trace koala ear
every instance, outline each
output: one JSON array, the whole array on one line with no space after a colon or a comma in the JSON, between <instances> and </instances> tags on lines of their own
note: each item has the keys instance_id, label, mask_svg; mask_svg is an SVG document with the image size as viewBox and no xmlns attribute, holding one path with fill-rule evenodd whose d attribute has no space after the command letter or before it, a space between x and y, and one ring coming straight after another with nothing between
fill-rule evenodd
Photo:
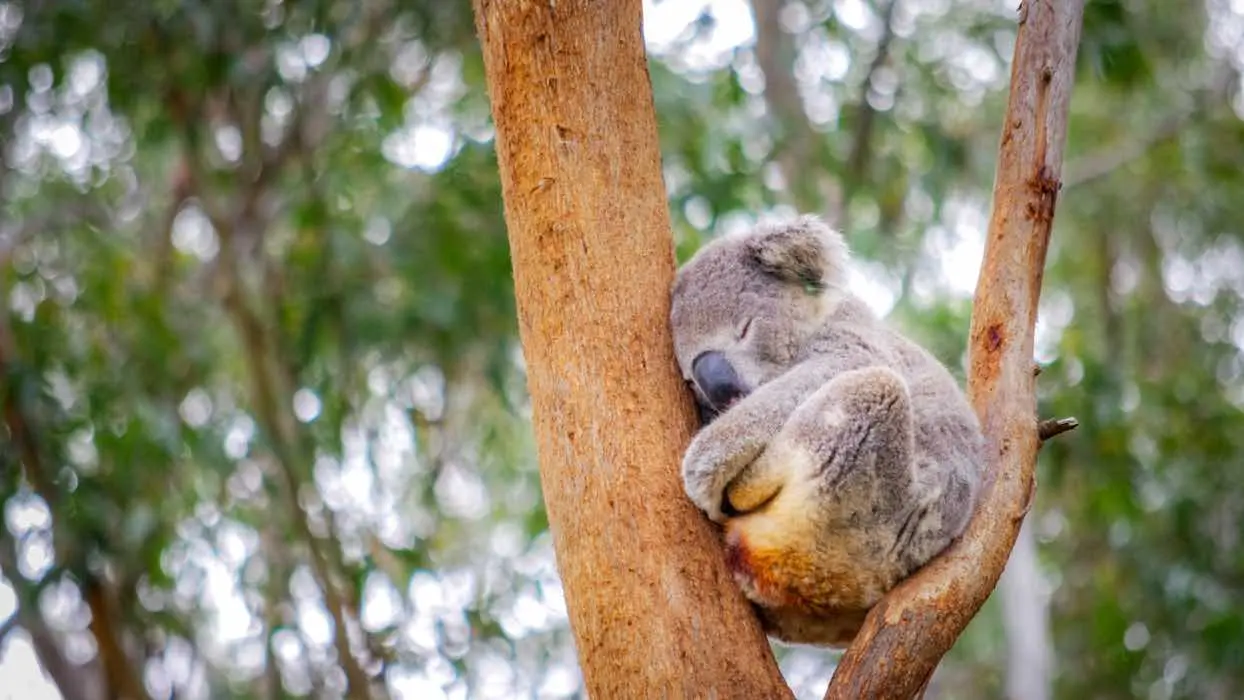
<instances>
[{"instance_id":1,"label":"koala ear","mask_svg":"<svg viewBox=\"0 0 1244 700\"><path fill-rule=\"evenodd\" d=\"M760 226L746 242L747 252L762 270L784 280L803 285L811 291L818 291L845 286L848 251L843 237L815 216L805 215L790 223Z\"/></svg>"}]
</instances>

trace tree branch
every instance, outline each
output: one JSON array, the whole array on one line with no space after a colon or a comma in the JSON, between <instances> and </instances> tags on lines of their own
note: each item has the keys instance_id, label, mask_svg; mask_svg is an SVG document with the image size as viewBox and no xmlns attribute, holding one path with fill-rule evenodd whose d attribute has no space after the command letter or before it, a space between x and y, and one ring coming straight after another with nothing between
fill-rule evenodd
<instances>
[{"instance_id":1,"label":"tree branch","mask_svg":"<svg viewBox=\"0 0 1244 700\"><path fill-rule=\"evenodd\" d=\"M45 502L54 516L58 511L60 491L46 468L43 452L34 430L27 417L28 407L23 406L24 380L18 374L21 363L18 353L17 344L8 320L8 308L0 305L0 422L7 428L14 446L18 465L26 479Z\"/></svg>"},{"instance_id":2,"label":"tree branch","mask_svg":"<svg viewBox=\"0 0 1244 700\"><path fill-rule=\"evenodd\" d=\"M1078 420L1073 417L1058 419L1049 419L1040 422L1038 426L1038 436L1040 441L1044 442L1066 432L1073 430L1079 426Z\"/></svg>"},{"instance_id":3,"label":"tree branch","mask_svg":"<svg viewBox=\"0 0 1244 700\"><path fill-rule=\"evenodd\" d=\"M92 615L88 627L97 643L98 656L106 683L115 697L130 700L145 700L150 697L147 693L138 670L125 649L120 611L104 580L94 577L89 577L81 583L82 595Z\"/></svg>"},{"instance_id":4,"label":"tree branch","mask_svg":"<svg viewBox=\"0 0 1244 700\"><path fill-rule=\"evenodd\" d=\"M66 658L54 633L37 610L37 593L33 586L20 575L17 565L17 544L4 525L0 525L0 567L15 590L17 597L16 609L5 626L10 626L15 623L28 633L39 664L52 680L65 700L102 700L104 685L100 666L97 662L86 666L75 665Z\"/></svg>"},{"instance_id":5,"label":"tree branch","mask_svg":"<svg viewBox=\"0 0 1244 700\"><path fill-rule=\"evenodd\" d=\"M57 520L61 514L58 507L60 491L48 472L34 431L24 413L17 383L8 381L6 376L15 372L17 349L4 313L0 311L0 379L5 379L0 385L0 408L3 414L3 420L16 446L18 462L27 478ZM92 610L90 631L98 644L104 685L120 697L138 700L148 698L143 685L121 643L120 631L115 627L115 605L105 609L103 598L93 594L101 587L88 582L81 586L84 598ZM67 661L50 631L41 637L43 622L34 611L27 609L31 601L30 596L19 604L20 622L38 643L35 648L43 665L66 697L76 694L75 688L84 682L83 672ZM17 568L17 543L11 541L6 530L0 533L0 568L7 572L15 587L23 587Z\"/></svg>"},{"instance_id":6,"label":"tree branch","mask_svg":"<svg viewBox=\"0 0 1244 700\"><path fill-rule=\"evenodd\" d=\"M1192 105L1163 119L1152 132L1140 138L1132 138L1123 143L1113 144L1079 157L1067 164L1064 185L1073 188L1106 177L1118 169L1147 156L1152 150L1178 138L1192 122L1203 116L1206 109L1223 101L1238 78L1234 71L1224 69L1210 79L1209 83L1197 92Z\"/></svg>"},{"instance_id":7,"label":"tree branch","mask_svg":"<svg viewBox=\"0 0 1244 700\"><path fill-rule=\"evenodd\" d=\"M808 168L810 155L815 154L820 136L810 125L792 70L795 48L789 36L781 28L780 13L786 0L752 0L753 15L756 26L755 55L765 79L764 98L772 115L778 138L772 158L777 164L794 205L801 211L822 211L827 222L839 225L844 214L842 188L824 169Z\"/></svg>"},{"instance_id":8,"label":"tree branch","mask_svg":"<svg viewBox=\"0 0 1244 700\"><path fill-rule=\"evenodd\" d=\"M881 19L883 26L883 34L877 45L875 54L861 85L859 101L859 117L848 162L848 192L859 187L867 176L872 137L876 116L876 110L868 100L868 95L876 75L889 59L890 49L895 35L893 21L899 0L890 0L886 6Z\"/></svg>"},{"instance_id":9,"label":"tree branch","mask_svg":"<svg viewBox=\"0 0 1244 700\"><path fill-rule=\"evenodd\" d=\"M11 536L6 526L0 523L0 571L4 571L19 597L16 610L7 624L15 622L28 631L39 663L52 679L66 700L95 700L104 681L98 667L83 667L72 664L65 656L55 635L36 609L37 591L19 574L17 543ZM18 361L16 344L7 321L7 310L0 306L0 413L16 448L18 465L46 503L56 523L58 495L55 485L48 480L42 462L42 453L22 408L16 374Z\"/></svg>"},{"instance_id":10,"label":"tree branch","mask_svg":"<svg viewBox=\"0 0 1244 700\"><path fill-rule=\"evenodd\" d=\"M251 379L252 395L258 423L269 439L278 468L283 480L291 518L296 531L309 550L311 571L324 596L324 603L335 625L334 641L338 657L348 681L347 696L357 700L371 698L375 688L350 648L345 603L332 577L325 547L311 530L307 515L298 500L298 493L301 482L296 466L309 464L310 456L301 446L296 427L284 406L290 405L291 393L287 388L277 386L276 382L284 375L275 358L275 350L262 320L247 306L239 280L233 278L225 300L225 306L237 328L245 349L246 363Z\"/></svg>"},{"instance_id":11,"label":"tree branch","mask_svg":"<svg viewBox=\"0 0 1244 700\"><path fill-rule=\"evenodd\" d=\"M1012 71L1010 98L1002 132L994 191L994 206L972 317L970 341L971 371L968 392L987 438L988 479L973 518L959 541L887 595L871 610L861 631L842 658L825 698L910 698L919 692L942 658L996 586L1024 518L1033 488L1038 437L1032 351L1038 298L1057 197L1071 91L1083 12L1083 0L1027 0L1021 7Z\"/></svg>"},{"instance_id":12,"label":"tree branch","mask_svg":"<svg viewBox=\"0 0 1244 700\"><path fill-rule=\"evenodd\" d=\"M1153 149L1178 137L1196 114L1191 111L1166 118L1151 134L1139 139L1132 138L1128 143L1111 145L1078 158L1067 165L1068 174L1064 181L1066 185L1073 187L1084 185L1109 175L1118 169L1144 157Z\"/></svg>"},{"instance_id":13,"label":"tree branch","mask_svg":"<svg viewBox=\"0 0 1244 700\"><path fill-rule=\"evenodd\" d=\"M258 423L268 439L283 486L293 527L308 549L310 570L324 597L324 604L335 625L334 644L339 662L348 680L347 696L356 700L367 700L385 692L372 681L350 648L346 603L334 580L330 559L336 553L332 544L323 542L312 532L307 514L298 501L298 491L313 454L289 412L295 378L281 359L278 333L271 332L265 318L250 305L250 298L265 295L253 293L254 280L243 273L241 266L251 264L260 270L259 277L267 270L264 262L244 253L263 254L259 242L270 222L258 205L290 160L304 151L303 115L319 104L302 104L290 131L277 149L266 149L254 138L248 143L247 152L256 154L249 169L249 182L227 213L205 201L206 174L193 138L187 138L183 146L186 192L197 196L220 237L222 250L215 267L221 287L221 304L235 326L242 345L251 382L251 402ZM227 117L238 124L244 134L256 135L258 130L247 127L246 120L259 118L257 113L233 108ZM194 135L196 122L182 114L182 134Z\"/></svg>"}]
</instances>

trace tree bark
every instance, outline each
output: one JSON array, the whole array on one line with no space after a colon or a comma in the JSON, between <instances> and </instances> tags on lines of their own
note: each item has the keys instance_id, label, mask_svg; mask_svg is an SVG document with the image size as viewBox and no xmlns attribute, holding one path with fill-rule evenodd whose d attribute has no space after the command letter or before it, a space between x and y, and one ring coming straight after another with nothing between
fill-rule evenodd
<instances>
[{"instance_id":1,"label":"tree bark","mask_svg":"<svg viewBox=\"0 0 1244 700\"><path fill-rule=\"evenodd\" d=\"M658 148L655 116L642 36L640 0L556 0L473 0L497 134L497 152L544 495L570 619L589 696L599 698L666 697L771 698L789 696L760 627L725 568L719 536L684 496L677 467L695 426L692 404L675 366L667 314L675 264Z\"/></svg>"},{"instance_id":2,"label":"tree bark","mask_svg":"<svg viewBox=\"0 0 1244 700\"><path fill-rule=\"evenodd\" d=\"M1034 328L1048 242L1055 210L1084 0L1027 0L1021 7L1012 70L1010 98L1003 128L994 189L994 204L971 323L969 397L981 420L988 443L989 478L981 502L964 536L943 554L887 595L870 613L863 628L841 660L825 698L910 698L919 693L944 655L996 586L1032 500L1038 439L1032 354Z\"/></svg>"}]
</instances>

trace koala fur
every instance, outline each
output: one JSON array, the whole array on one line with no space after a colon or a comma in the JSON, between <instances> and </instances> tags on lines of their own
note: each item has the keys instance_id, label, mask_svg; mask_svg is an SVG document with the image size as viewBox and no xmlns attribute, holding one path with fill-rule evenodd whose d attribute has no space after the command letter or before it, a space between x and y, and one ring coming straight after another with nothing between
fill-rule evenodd
<instances>
[{"instance_id":1,"label":"koala fur","mask_svg":"<svg viewBox=\"0 0 1244 700\"><path fill-rule=\"evenodd\" d=\"M783 225L761 225L744 234L710 241L678 272L673 288L671 322L678 364L696 397L703 424L685 454L682 470L687 496L712 519L724 526L727 562L743 591L756 606L769 635L786 642L843 647L855 636L868 610L892 587L931 559L962 533L975 505L982 477L983 439L978 421L954 378L930 353L886 326L846 286L847 247L841 236L814 217L806 216Z\"/></svg>"}]
</instances>

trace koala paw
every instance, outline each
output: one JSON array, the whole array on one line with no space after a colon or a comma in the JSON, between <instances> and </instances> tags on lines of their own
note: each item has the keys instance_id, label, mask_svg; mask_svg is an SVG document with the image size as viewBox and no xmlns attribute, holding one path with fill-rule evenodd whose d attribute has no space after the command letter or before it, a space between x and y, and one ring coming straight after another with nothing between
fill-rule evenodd
<instances>
[{"instance_id":1,"label":"koala paw","mask_svg":"<svg viewBox=\"0 0 1244 700\"><path fill-rule=\"evenodd\" d=\"M765 440L746 431L731 428L726 420L711 425L698 433L689 446L684 456L682 470L685 490L689 498L714 522L722 523L732 515L726 502L726 488L750 464L760 455L765 446Z\"/></svg>"},{"instance_id":2,"label":"koala paw","mask_svg":"<svg viewBox=\"0 0 1244 700\"><path fill-rule=\"evenodd\" d=\"M722 509L726 480L723 475L722 455L712 440L707 437L707 432L701 432L692 441L683 457L682 470L685 491L690 500L714 522L722 523L727 519Z\"/></svg>"}]
</instances>

